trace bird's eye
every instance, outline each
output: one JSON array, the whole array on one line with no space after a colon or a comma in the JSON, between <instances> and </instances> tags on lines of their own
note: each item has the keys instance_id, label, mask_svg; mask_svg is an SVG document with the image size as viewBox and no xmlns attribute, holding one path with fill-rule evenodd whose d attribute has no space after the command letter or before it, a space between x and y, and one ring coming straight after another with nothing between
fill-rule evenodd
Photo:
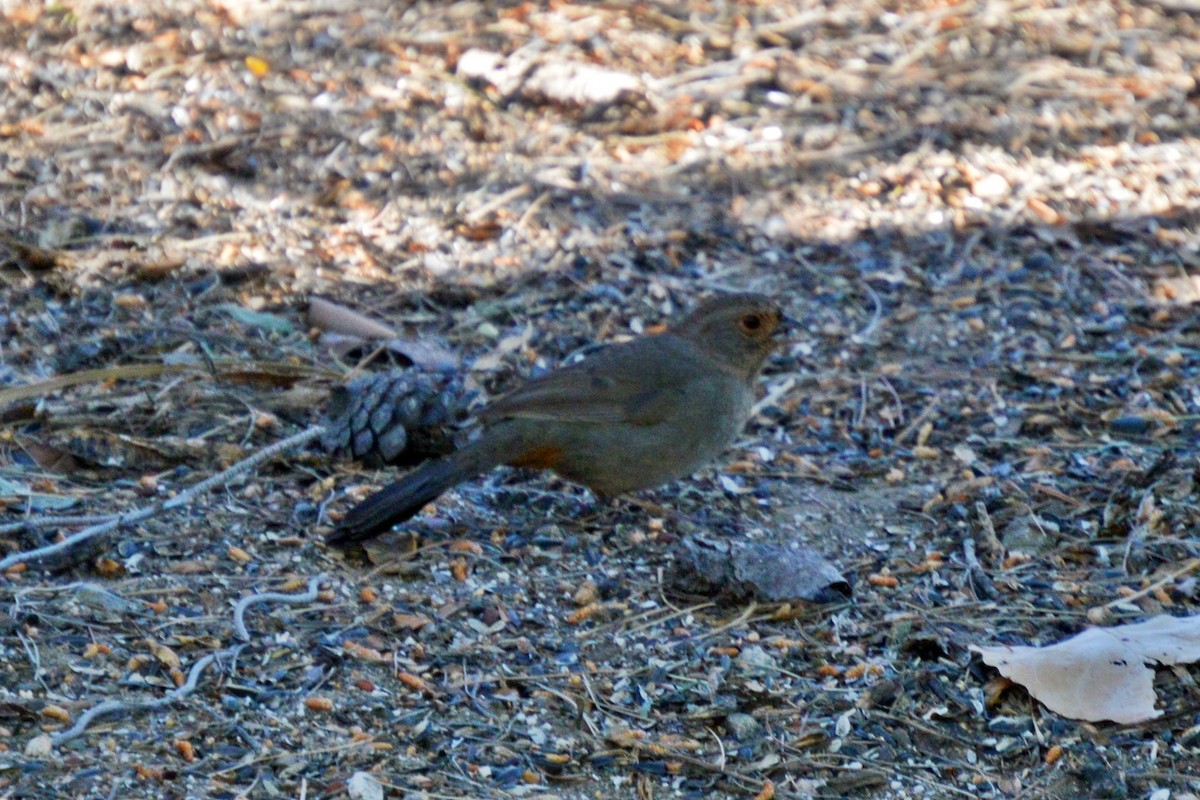
<instances>
[{"instance_id":1,"label":"bird's eye","mask_svg":"<svg viewBox=\"0 0 1200 800\"><path fill-rule=\"evenodd\" d=\"M762 324L762 320L760 316L756 314L750 314L743 317L740 321L740 327L744 330L750 332L758 330Z\"/></svg>"}]
</instances>

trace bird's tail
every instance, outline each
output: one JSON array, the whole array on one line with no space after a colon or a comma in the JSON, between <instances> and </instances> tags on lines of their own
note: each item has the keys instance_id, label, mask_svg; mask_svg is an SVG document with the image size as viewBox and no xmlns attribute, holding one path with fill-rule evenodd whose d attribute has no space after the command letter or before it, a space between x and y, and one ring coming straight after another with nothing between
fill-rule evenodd
<instances>
[{"instance_id":1,"label":"bird's tail","mask_svg":"<svg viewBox=\"0 0 1200 800\"><path fill-rule=\"evenodd\" d=\"M504 462L508 453L507 442L501 442L502 437L488 435L441 459L426 462L397 481L372 495L351 509L328 536L326 540L329 544L344 547L368 540L413 517L427 504L458 484Z\"/></svg>"}]
</instances>

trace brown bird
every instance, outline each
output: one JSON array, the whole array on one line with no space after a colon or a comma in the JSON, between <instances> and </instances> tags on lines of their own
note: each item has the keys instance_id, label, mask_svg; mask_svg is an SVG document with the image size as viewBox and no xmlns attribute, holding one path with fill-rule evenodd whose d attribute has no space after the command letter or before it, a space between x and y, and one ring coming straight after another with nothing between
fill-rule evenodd
<instances>
[{"instance_id":1,"label":"brown bird","mask_svg":"<svg viewBox=\"0 0 1200 800\"><path fill-rule=\"evenodd\" d=\"M422 507L456 485L500 465L551 470L602 495L615 495L658 486L689 474L719 456L743 429L754 400L754 381L775 344L783 317L778 304L758 294L727 294L708 299L666 331L608 347L576 363L548 372L486 406L477 416L484 426L481 435L450 455L426 463L351 509L327 539L340 546L365 541L414 516Z\"/></svg>"}]
</instances>

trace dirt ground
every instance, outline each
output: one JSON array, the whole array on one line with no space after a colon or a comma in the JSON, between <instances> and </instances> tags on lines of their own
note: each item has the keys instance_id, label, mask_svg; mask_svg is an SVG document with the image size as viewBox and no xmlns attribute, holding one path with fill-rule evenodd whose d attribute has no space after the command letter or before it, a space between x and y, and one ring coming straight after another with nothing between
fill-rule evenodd
<instances>
[{"instance_id":1,"label":"dirt ground","mask_svg":"<svg viewBox=\"0 0 1200 800\"><path fill-rule=\"evenodd\" d=\"M971 645L1051 644L1089 627L1200 613L1200 7L1191 2L679 2L644 3L0 2L0 564L0 784L0 798L500 798L805 797L1194 798L1200 795L1200 693L1194 664L1156 670L1157 718L1137 724L1077 721L1053 712L980 662ZM498 392L590 345L636 335L723 289L776 295L801 331L766 367L756 416L721 464L631 502L608 503L553 477L499 470L446 496L409 524L349 557L322 544L334 518L394 474L304 450L275 457L205 493L45 560L15 557L103 519L163 500L319 420L331 387L348 375L448 360L483 394ZM665 580L682 540L804 542L834 562L854 592L848 600L784 605L678 595ZM389 324L416 344L347 348L306 310L320 296Z\"/></svg>"}]
</instances>

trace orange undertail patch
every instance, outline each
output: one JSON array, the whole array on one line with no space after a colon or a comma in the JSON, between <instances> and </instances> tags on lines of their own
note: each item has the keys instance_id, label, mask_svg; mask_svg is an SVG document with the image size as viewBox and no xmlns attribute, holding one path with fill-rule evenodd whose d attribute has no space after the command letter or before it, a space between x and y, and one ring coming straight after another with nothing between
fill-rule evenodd
<instances>
[{"instance_id":1,"label":"orange undertail patch","mask_svg":"<svg viewBox=\"0 0 1200 800\"><path fill-rule=\"evenodd\" d=\"M508 465L516 467L534 469L553 469L561 462L563 454L562 448L554 445L540 445L508 461Z\"/></svg>"}]
</instances>

